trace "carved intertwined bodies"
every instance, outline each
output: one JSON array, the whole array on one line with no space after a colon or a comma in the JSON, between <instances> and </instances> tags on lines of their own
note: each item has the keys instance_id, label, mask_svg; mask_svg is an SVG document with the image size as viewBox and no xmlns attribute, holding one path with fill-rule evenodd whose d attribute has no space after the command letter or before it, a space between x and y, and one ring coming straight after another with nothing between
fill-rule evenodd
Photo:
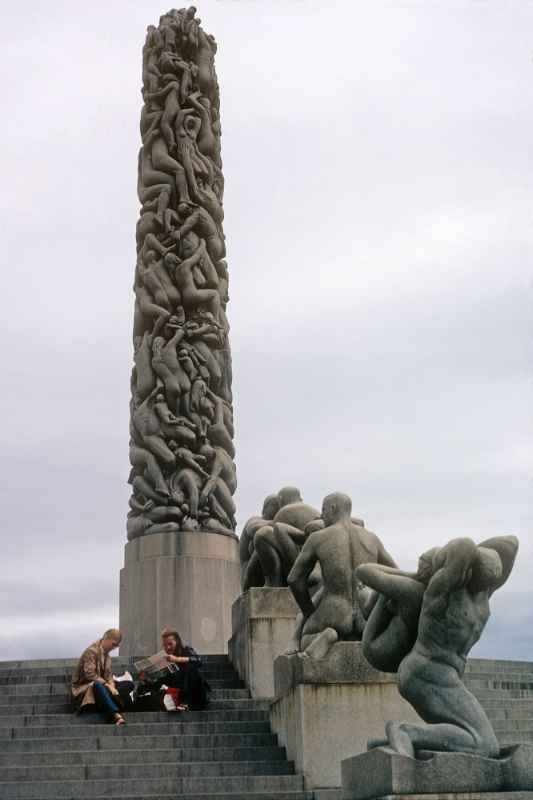
<instances>
[{"instance_id":1,"label":"carved intertwined bodies","mask_svg":"<svg viewBox=\"0 0 533 800\"><path fill-rule=\"evenodd\" d=\"M160 531L205 529L231 534L235 526L233 495L235 488L230 355L227 340L229 327L224 310L228 299L228 280L224 236L221 225L223 218L222 198L224 185L220 156L219 92L214 66L215 41L202 30L193 6L163 15L157 27L149 26L143 52L143 96L145 104L141 114L142 147L139 154L138 192L142 207L136 233L138 255L135 280L134 369L132 376L131 475L133 494L128 522L128 538Z\"/></svg>"}]
</instances>

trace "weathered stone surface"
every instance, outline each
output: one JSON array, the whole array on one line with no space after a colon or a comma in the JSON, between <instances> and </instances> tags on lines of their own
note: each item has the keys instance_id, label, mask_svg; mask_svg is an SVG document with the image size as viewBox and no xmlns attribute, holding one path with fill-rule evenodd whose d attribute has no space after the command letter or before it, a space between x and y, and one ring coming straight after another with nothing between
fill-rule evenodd
<instances>
[{"instance_id":1,"label":"weathered stone surface","mask_svg":"<svg viewBox=\"0 0 533 800\"><path fill-rule=\"evenodd\" d=\"M351 519L352 501L347 495L338 492L329 495L323 499L321 518L322 527L310 532L287 577L287 581L302 611L294 638L295 642L293 649L306 652L314 658L323 658L335 641L361 639L365 624L365 615L369 594L354 574L355 569L363 563L374 562L393 568L395 564L376 535ZM310 586L310 579L314 570L319 570L320 580L313 593Z\"/></svg>"},{"instance_id":2,"label":"weathered stone surface","mask_svg":"<svg viewBox=\"0 0 533 800\"><path fill-rule=\"evenodd\" d=\"M123 636L120 649L121 655L151 654L159 649L159 633L163 627L170 626L179 630L183 640L189 643L200 653L222 653L227 651L227 642L231 634L231 604L239 593L239 579L238 544L236 538L212 533L197 533L180 532L155 534L128 542L125 547L125 564L120 577L120 626Z\"/></svg>"},{"instance_id":3,"label":"weathered stone surface","mask_svg":"<svg viewBox=\"0 0 533 800\"><path fill-rule=\"evenodd\" d=\"M420 719L398 693L395 676L378 672L368 665L362 655L361 643L343 642L333 645L326 659L312 663L312 658L299 654L278 657L275 663L275 679L280 691L271 707L270 717L273 730L278 734L280 743L286 747L289 758L294 760L297 770L303 772L307 789L341 787L341 760L356 752L366 752L367 740L382 737L386 719L408 719L414 722Z\"/></svg>"},{"instance_id":4,"label":"weathered stone surface","mask_svg":"<svg viewBox=\"0 0 533 800\"><path fill-rule=\"evenodd\" d=\"M423 726L395 721L387 722L386 733L389 746L399 754L412 757L421 750L473 753L486 758L496 758L501 748L488 715L475 695L466 688L463 678L468 652L480 638L490 614L489 602L492 595L509 578L518 549L518 540L513 536L501 536L477 544L467 538L454 539L441 548L434 548L420 556L418 571L414 574L367 564L357 567L356 575L365 584L380 594L365 626L363 637L363 650L367 659L377 668L392 670L398 665L398 684L400 692L427 724Z\"/></svg>"},{"instance_id":5,"label":"weathered stone surface","mask_svg":"<svg viewBox=\"0 0 533 800\"><path fill-rule=\"evenodd\" d=\"M389 748L379 748L342 761L342 800L369 800L388 795L451 793L461 793L533 790L533 745L520 745L503 751L501 758L486 758L475 754L432 752L422 751L417 759L398 754Z\"/></svg>"},{"instance_id":6,"label":"weathered stone surface","mask_svg":"<svg viewBox=\"0 0 533 800\"><path fill-rule=\"evenodd\" d=\"M149 26L143 51L143 106L140 124L142 143L138 163L138 196L142 205L137 226L137 261L135 273L134 366L131 379L130 478L132 489L127 525L128 539L180 531L227 533L235 530L235 507L232 497L236 488L234 457L229 326L225 311L229 299L222 202L224 183L220 153L219 89L214 67L215 39L203 31L192 7L168 12L160 18L158 27Z\"/></svg>"},{"instance_id":7,"label":"weathered stone surface","mask_svg":"<svg viewBox=\"0 0 533 800\"><path fill-rule=\"evenodd\" d=\"M287 585L287 577L300 551L310 532L318 527L324 527L319 511L303 501L299 488L287 486L265 498L261 515L250 518L244 525L240 540L240 553L243 591L259 586L276 587L283 587Z\"/></svg>"},{"instance_id":8,"label":"weathered stone surface","mask_svg":"<svg viewBox=\"0 0 533 800\"><path fill-rule=\"evenodd\" d=\"M232 604L232 636L229 643L229 657L241 678L245 682L254 698L274 697L274 662L278 655L283 652L292 634L296 612L296 604L289 589L264 587L249 589Z\"/></svg>"},{"instance_id":9,"label":"weathered stone surface","mask_svg":"<svg viewBox=\"0 0 533 800\"><path fill-rule=\"evenodd\" d=\"M368 663L362 654L361 642L338 642L332 646L325 659L314 659L305 654L299 653L287 655L282 654L275 660L274 668L275 696L279 697L285 694L297 685L302 684L378 684L396 684L396 678L390 674L378 671Z\"/></svg>"}]
</instances>

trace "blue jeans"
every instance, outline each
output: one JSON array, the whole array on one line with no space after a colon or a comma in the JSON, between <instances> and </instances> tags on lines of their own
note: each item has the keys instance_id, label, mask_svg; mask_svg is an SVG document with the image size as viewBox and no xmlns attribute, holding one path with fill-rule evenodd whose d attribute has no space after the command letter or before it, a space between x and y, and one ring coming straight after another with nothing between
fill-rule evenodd
<instances>
[{"instance_id":1,"label":"blue jeans","mask_svg":"<svg viewBox=\"0 0 533 800\"><path fill-rule=\"evenodd\" d=\"M129 681L122 681L116 685L119 692L119 698L114 697L106 686L101 683L95 681L93 685L96 708L103 713L109 718L113 717L116 713L120 713L120 709L116 701L118 698L120 702L124 700L133 688L133 683Z\"/></svg>"}]
</instances>

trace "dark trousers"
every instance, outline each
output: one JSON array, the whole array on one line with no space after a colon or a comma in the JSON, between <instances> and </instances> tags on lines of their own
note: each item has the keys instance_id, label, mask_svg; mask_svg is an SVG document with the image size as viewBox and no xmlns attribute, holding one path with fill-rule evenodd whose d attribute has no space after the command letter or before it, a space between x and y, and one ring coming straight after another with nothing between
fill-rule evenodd
<instances>
[{"instance_id":1,"label":"dark trousers","mask_svg":"<svg viewBox=\"0 0 533 800\"><path fill-rule=\"evenodd\" d=\"M108 688L101 683L95 681L93 686L95 699L95 703L97 710L103 713L107 718L111 718L127 705L129 699L128 694L133 691L134 685L132 681L120 681L115 685L119 693L118 697L112 695Z\"/></svg>"}]
</instances>

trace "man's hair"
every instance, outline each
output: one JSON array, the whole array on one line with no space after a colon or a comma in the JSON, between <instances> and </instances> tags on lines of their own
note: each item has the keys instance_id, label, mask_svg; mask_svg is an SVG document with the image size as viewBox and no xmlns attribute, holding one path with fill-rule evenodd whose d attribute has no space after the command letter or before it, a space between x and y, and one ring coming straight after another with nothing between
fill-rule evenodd
<instances>
[{"instance_id":1,"label":"man's hair","mask_svg":"<svg viewBox=\"0 0 533 800\"><path fill-rule=\"evenodd\" d=\"M122 635L120 629L112 628L105 631L101 638L104 639L111 639L115 640L119 642L122 640Z\"/></svg>"}]
</instances>

